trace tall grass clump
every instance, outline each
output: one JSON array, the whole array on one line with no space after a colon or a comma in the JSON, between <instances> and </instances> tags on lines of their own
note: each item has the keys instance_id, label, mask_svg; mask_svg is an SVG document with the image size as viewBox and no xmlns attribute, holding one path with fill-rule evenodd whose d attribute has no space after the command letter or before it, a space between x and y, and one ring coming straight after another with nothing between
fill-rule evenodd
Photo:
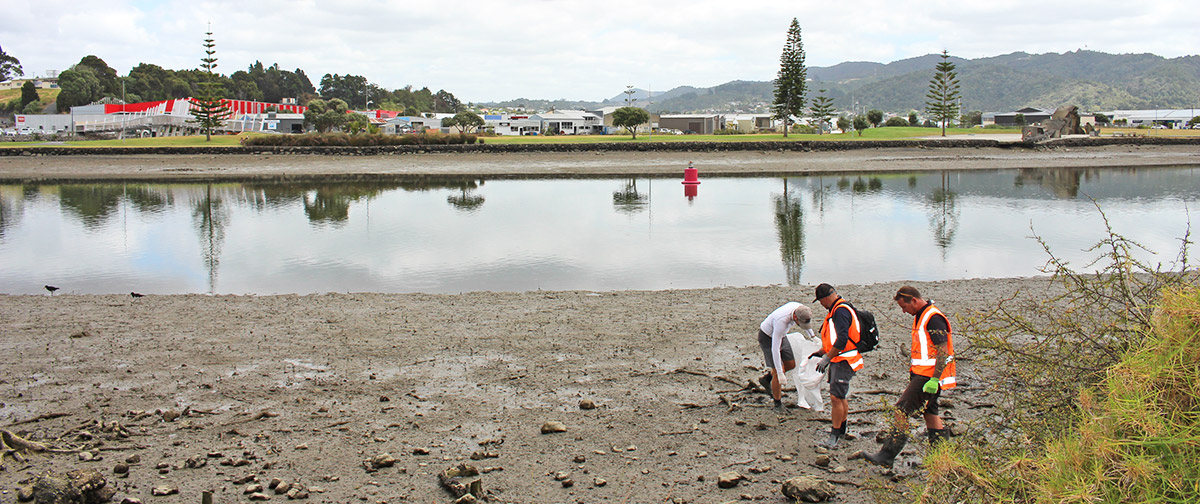
<instances>
[{"instance_id":1,"label":"tall grass clump","mask_svg":"<svg viewBox=\"0 0 1200 504\"><path fill-rule=\"evenodd\" d=\"M1003 401L992 416L977 422L968 442L944 443L924 459L928 477L917 493L919 502L1007 502L1018 503L1113 502L1200 502L1200 291L1197 270L1188 266L1190 230L1185 230L1177 256L1165 265L1138 259L1151 251L1115 231L1097 204L1107 234L1089 250L1097 255L1079 271L1054 254L1044 239L1033 234L1049 257L1043 271L1051 274L1046 292L1018 293L999 302L993 310L971 316L965 324L973 349L994 379L989 383Z\"/></svg>"}]
</instances>

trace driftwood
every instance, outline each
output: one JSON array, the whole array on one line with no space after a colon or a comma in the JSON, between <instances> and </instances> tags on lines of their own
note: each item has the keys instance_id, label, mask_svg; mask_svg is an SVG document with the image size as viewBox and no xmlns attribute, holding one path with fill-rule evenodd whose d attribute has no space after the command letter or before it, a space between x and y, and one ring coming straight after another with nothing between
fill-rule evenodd
<instances>
[{"instance_id":1,"label":"driftwood","mask_svg":"<svg viewBox=\"0 0 1200 504\"><path fill-rule=\"evenodd\" d=\"M0 467L2 467L4 457L10 457L14 460L20 463L25 463L26 460L25 455L31 452L41 452L48 451L49 447L44 444L38 442L27 440L7 430L0 430Z\"/></svg>"},{"instance_id":2,"label":"driftwood","mask_svg":"<svg viewBox=\"0 0 1200 504\"><path fill-rule=\"evenodd\" d=\"M8 426L9 427L31 423L38 422L42 420L52 419L61 417L70 416L72 413L60 412L53 413L43 414L33 418L13 423Z\"/></svg>"}]
</instances>

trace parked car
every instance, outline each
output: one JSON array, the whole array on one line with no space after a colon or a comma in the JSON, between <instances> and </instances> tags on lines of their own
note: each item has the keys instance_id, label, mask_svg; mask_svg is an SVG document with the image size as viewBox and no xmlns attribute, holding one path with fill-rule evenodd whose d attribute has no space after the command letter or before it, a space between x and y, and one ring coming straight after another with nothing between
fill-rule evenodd
<instances>
[{"instance_id":1,"label":"parked car","mask_svg":"<svg viewBox=\"0 0 1200 504\"><path fill-rule=\"evenodd\" d=\"M23 127L19 129L19 134L23 135L27 135L32 134L32 129L28 127Z\"/></svg>"},{"instance_id":2,"label":"parked car","mask_svg":"<svg viewBox=\"0 0 1200 504\"><path fill-rule=\"evenodd\" d=\"M17 133L16 129L10 128L8 129L4 129L2 134L5 136L15 136L18 134Z\"/></svg>"}]
</instances>

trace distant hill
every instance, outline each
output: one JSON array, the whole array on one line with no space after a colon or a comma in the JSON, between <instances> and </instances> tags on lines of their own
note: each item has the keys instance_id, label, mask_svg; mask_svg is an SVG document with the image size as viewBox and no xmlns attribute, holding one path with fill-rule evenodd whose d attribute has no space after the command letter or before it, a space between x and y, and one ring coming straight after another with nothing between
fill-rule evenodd
<instances>
[{"instance_id":1,"label":"distant hill","mask_svg":"<svg viewBox=\"0 0 1200 504\"><path fill-rule=\"evenodd\" d=\"M990 112L1006 112L1029 106L1051 108L1066 104L1076 105L1086 111L1155 108L1184 108L1200 106L1200 55L1170 58L1149 54L1113 54L1081 50L1064 53L1032 54L1021 52L971 60L952 57L961 82L963 109ZM923 110L928 84L940 55L930 54L884 64L871 62L846 62L828 67L809 67L810 99L825 88L839 111L878 109L902 114L912 110ZM657 112L767 112L772 99L773 83L769 81L735 81L708 88L684 86L653 95L650 109ZM626 94L620 93L601 102L545 102L560 108L594 109L599 107L623 105ZM637 106L647 106L646 91L637 89ZM544 103L536 100L522 100L526 103Z\"/></svg>"}]
</instances>

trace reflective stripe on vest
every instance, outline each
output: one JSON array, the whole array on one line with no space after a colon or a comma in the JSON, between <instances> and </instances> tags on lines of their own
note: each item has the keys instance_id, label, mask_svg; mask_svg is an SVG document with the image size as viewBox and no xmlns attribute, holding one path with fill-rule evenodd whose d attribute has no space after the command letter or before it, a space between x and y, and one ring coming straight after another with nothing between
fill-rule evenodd
<instances>
[{"instance_id":1,"label":"reflective stripe on vest","mask_svg":"<svg viewBox=\"0 0 1200 504\"><path fill-rule=\"evenodd\" d=\"M826 353L831 352L837 331L833 321L833 314L842 306L850 312L851 325L848 329L848 341L842 353L832 359L831 362L847 362L853 371L859 371L865 366L862 356L857 350L855 342L859 340L860 336L859 322L855 310L840 298L830 310L821 328L822 351Z\"/></svg>"},{"instance_id":2,"label":"reflective stripe on vest","mask_svg":"<svg viewBox=\"0 0 1200 504\"><path fill-rule=\"evenodd\" d=\"M954 388L955 384L956 368L953 357L952 332L948 318L935 306L930 304L924 310L919 318L915 319L912 331L911 372L918 375L932 377L936 366L936 349L926 329L928 323L934 315L940 315L947 321L947 339L946 343L948 352L945 360L946 364L939 381L943 389Z\"/></svg>"}]
</instances>

